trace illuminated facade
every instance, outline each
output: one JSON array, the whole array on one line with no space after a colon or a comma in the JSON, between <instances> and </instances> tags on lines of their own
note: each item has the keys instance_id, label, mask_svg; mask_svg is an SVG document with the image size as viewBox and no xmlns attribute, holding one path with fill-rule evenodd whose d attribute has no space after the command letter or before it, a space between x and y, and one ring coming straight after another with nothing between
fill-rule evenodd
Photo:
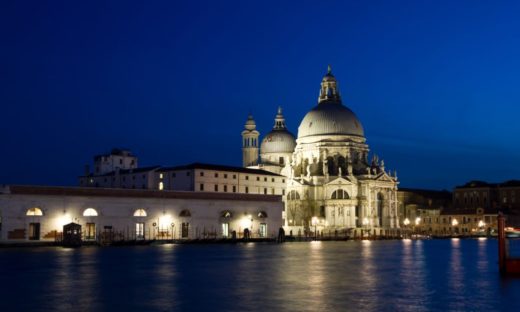
<instances>
[{"instance_id":1,"label":"illuminated facade","mask_svg":"<svg viewBox=\"0 0 520 312\"><path fill-rule=\"evenodd\" d=\"M0 242L54 241L63 229L63 225L73 222L82 226L82 236L84 240L98 241L108 235L128 240L153 240L176 239L216 238L230 238L234 231L239 239L247 227L253 237L275 237L283 224L281 215L283 203L280 196L214 193L88 188L21 186L8 186L0 189Z\"/></svg>"},{"instance_id":2,"label":"illuminated facade","mask_svg":"<svg viewBox=\"0 0 520 312\"><path fill-rule=\"evenodd\" d=\"M375 230L381 232L385 230L399 227L397 191L397 175L391 174L385 167L384 161L375 156L369 162L368 157L369 150L361 123L350 109L343 105L336 80L329 69L322 80L317 106L307 113L299 126L297 139L287 130L281 110L276 115L274 128L261 142L259 167L287 176L284 219L287 230L305 231L315 227L322 230L338 230L349 231L357 229Z\"/></svg>"}]
</instances>

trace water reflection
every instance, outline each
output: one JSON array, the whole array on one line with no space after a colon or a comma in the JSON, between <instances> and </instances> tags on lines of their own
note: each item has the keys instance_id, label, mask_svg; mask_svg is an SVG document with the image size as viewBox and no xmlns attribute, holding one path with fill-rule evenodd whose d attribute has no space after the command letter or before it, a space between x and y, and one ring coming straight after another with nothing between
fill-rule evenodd
<instances>
[{"instance_id":1,"label":"water reflection","mask_svg":"<svg viewBox=\"0 0 520 312\"><path fill-rule=\"evenodd\" d=\"M40 249L0 250L0 275L5 286L9 284L0 295L0 311L55 310L75 310L170 311L174 310L211 311L331 311L358 310L362 311L483 310L499 310L519 308L520 280L507 280L506 284L498 277L496 265L496 240L375 241L267 244L209 245L174 245L122 248L82 248L72 251L60 249Z\"/></svg>"}]
</instances>

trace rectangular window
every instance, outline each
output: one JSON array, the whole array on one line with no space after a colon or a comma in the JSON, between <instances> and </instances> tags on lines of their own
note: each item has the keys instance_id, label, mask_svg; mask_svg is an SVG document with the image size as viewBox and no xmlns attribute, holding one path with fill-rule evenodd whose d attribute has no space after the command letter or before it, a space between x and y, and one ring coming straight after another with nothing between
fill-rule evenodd
<instances>
[{"instance_id":1,"label":"rectangular window","mask_svg":"<svg viewBox=\"0 0 520 312\"><path fill-rule=\"evenodd\" d=\"M257 177L256 180L259 181L260 181L260 177Z\"/></svg>"},{"instance_id":2,"label":"rectangular window","mask_svg":"<svg viewBox=\"0 0 520 312\"><path fill-rule=\"evenodd\" d=\"M282 165L284 164L284 157L279 157L279 164Z\"/></svg>"},{"instance_id":3,"label":"rectangular window","mask_svg":"<svg viewBox=\"0 0 520 312\"><path fill-rule=\"evenodd\" d=\"M266 196L267 192L267 188L264 188L264 193Z\"/></svg>"},{"instance_id":4,"label":"rectangular window","mask_svg":"<svg viewBox=\"0 0 520 312\"><path fill-rule=\"evenodd\" d=\"M244 177L246 178L244 179L249 180L249 177L247 176Z\"/></svg>"},{"instance_id":5,"label":"rectangular window","mask_svg":"<svg viewBox=\"0 0 520 312\"><path fill-rule=\"evenodd\" d=\"M214 187L214 191L217 192L218 192L218 185L215 185Z\"/></svg>"},{"instance_id":6,"label":"rectangular window","mask_svg":"<svg viewBox=\"0 0 520 312\"><path fill-rule=\"evenodd\" d=\"M259 234L261 238L262 236L262 238L267 236L267 227L266 223L260 223Z\"/></svg>"},{"instance_id":7,"label":"rectangular window","mask_svg":"<svg viewBox=\"0 0 520 312\"><path fill-rule=\"evenodd\" d=\"M236 191L236 186L233 186L233 193L237 192Z\"/></svg>"},{"instance_id":8,"label":"rectangular window","mask_svg":"<svg viewBox=\"0 0 520 312\"><path fill-rule=\"evenodd\" d=\"M136 223L136 238L139 239L144 239L144 223L140 222L142 223Z\"/></svg>"},{"instance_id":9,"label":"rectangular window","mask_svg":"<svg viewBox=\"0 0 520 312\"><path fill-rule=\"evenodd\" d=\"M222 223L222 237L227 238L229 235L229 224L227 223Z\"/></svg>"},{"instance_id":10,"label":"rectangular window","mask_svg":"<svg viewBox=\"0 0 520 312\"><path fill-rule=\"evenodd\" d=\"M227 185L224 185L224 192L227 192Z\"/></svg>"},{"instance_id":11,"label":"rectangular window","mask_svg":"<svg viewBox=\"0 0 520 312\"><path fill-rule=\"evenodd\" d=\"M285 183L285 179L282 179L282 183Z\"/></svg>"},{"instance_id":12,"label":"rectangular window","mask_svg":"<svg viewBox=\"0 0 520 312\"><path fill-rule=\"evenodd\" d=\"M200 174L201 177L204 176L204 172L201 171Z\"/></svg>"},{"instance_id":13,"label":"rectangular window","mask_svg":"<svg viewBox=\"0 0 520 312\"><path fill-rule=\"evenodd\" d=\"M233 175L233 179L236 179L236 175Z\"/></svg>"},{"instance_id":14,"label":"rectangular window","mask_svg":"<svg viewBox=\"0 0 520 312\"><path fill-rule=\"evenodd\" d=\"M224 178L227 179L228 175L226 174L224 174Z\"/></svg>"},{"instance_id":15,"label":"rectangular window","mask_svg":"<svg viewBox=\"0 0 520 312\"><path fill-rule=\"evenodd\" d=\"M200 184L200 188L199 189L200 191L204 191L204 184Z\"/></svg>"},{"instance_id":16,"label":"rectangular window","mask_svg":"<svg viewBox=\"0 0 520 312\"><path fill-rule=\"evenodd\" d=\"M264 182L267 182L267 177L264 177Z\"/></svg>"},{"instance_id":17,"label":"rectangular window","mask_svg":"<svg viewBox=\"0 0 520 312\"><path fill-rule=\"evenodd\" d=\"M163 173L160 173L159 176L160 179L163 179Z\"/></svg>"},{"instance_id":18,"label":"rectangular window","mask_svg":"<svg viewBox=\"0 0 520 312\"><path fill-rule=\"evenodd\" d=\"M96 238L96 228L95 223L86 223L85 235L85 239L88 240L95 240Z\"/></svg>"},{"instance_id":19,"label":"rectangular window","mask_svg":"<svg viewBox=\"0 0 520 312\"><path fill-rule=\"evenodd\" d=\"M245 187L245 193L249 193L248 188L249 187Z\"/></svg>"},{"instance_id":20,"label":"rectangular window","mask_svg":"<svg viewBox=\"0 0 520 312\"><path fill-rule=\"evenodd\" d=\"M217 173L215 173L214 176L216 178L218 178L219 174Z\"/></svg>"},{"instance_id":21,"label":"rectangular window","mask_svg":"<svg viewBox=\"0 0 520 312\"><path fill-rule=\"evenodd\" d=\"M272 182L275 182L275 180L276 179L272 178Z\"/></svg>"}]
</instances>

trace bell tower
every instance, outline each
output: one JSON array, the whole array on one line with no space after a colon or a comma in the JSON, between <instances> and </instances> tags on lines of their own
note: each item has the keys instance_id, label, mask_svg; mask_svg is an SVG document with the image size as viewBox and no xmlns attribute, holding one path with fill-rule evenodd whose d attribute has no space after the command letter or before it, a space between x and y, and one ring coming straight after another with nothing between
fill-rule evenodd
<instances>
[{"instance_id":1,"label":"bell tower","mask_svg":"<svg viewBox=\"0 0 520 312\"><path fill-rule=\"evenodd\" d=\"M256 124L251 114L249 114L248 118L245 124L244 130L242 132L242 145L243 163L243 167L254 166L258 165L259 149L258 144L259 133L256 129Z\"/></svg>"}]
</instances>

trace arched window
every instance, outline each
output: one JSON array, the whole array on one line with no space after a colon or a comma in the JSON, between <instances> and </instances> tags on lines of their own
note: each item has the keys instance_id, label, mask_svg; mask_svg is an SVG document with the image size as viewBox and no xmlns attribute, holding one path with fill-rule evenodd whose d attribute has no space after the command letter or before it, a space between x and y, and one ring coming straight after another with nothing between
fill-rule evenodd
<instances>
[{"instance_id":1,"label":"arched window","mask_svg":"<svg viewBox=\"0 0 520 312\"><path fill-rule=\"evenodd\" d=\"M230 218L232 217L232 213L228 210L226 210L225 212L224 210L221 214L221 217L224 218Z\"/></svg>"},{"instance_id":2,"label":"arched window","mask_svg":"<svg viewBox=\"0 0 520 312\"><path fill-rule=\"evenodd\" d=\"M98 216L98 212L93 208L88 208L83 212L83 216L87 217Z\"/></svg>"},{"instance_id":3,"label":"arched window","mask_svg":"<svg viewBox=\"0 0 520 312\"><path fill-rule=\"evenodd\" d=\"M26 216L43 216L43 213L41 209L36 207L35 207L28 209L26 213Z\"/></svg>"},{"instance_id":4,"label":"arched window","mask_svg":"<svg viewBox=\"0 0 520 312\"><path fill-rule=\"evenodd\" d=\"M299 200L300 198L300 196L298 192L294 190L293 190L288 193L287 198L289 200Z\"/></svg>"},{"instance_id":5,"label":"arched window","mask_svg":"<svg viewBox=\"0 0 520 312\"><path fill-rule=\"evenodd\" d=\"M349 199L349 196L347 192L341 189L337 189L339 190L334 191L331 196L331 199Z\"/></svg>"},{"instance_id":6,"label":"arched window","mask_svg":"<svg viewBox=\"0 0 520 312\"><path fill-rule=\"evenodd\" d=\"M179 215L181 217L191 217L191 212L188 210L182 210Z\"/></svg>"},{"instance_id":7,"label":"arched window","mask_svg":"<svg viewBox=\"0 0 520 312\"><path fill-rule=\"evenodd\" d=\"M146 211L143 209L138 209L134 212L133 216L136 217L146 217L147 215Z\"/></svg>"},{"instance_id":8,"label":"arched window","mask_svg":"<svg viewBox=\"0 0 520 312\"><path fill-rule=\"evenodd\" d=\"M259 217L257 218L267 218L267 213L264 211L260 211L257 216Z\"/></svg>"}]
</instances>

